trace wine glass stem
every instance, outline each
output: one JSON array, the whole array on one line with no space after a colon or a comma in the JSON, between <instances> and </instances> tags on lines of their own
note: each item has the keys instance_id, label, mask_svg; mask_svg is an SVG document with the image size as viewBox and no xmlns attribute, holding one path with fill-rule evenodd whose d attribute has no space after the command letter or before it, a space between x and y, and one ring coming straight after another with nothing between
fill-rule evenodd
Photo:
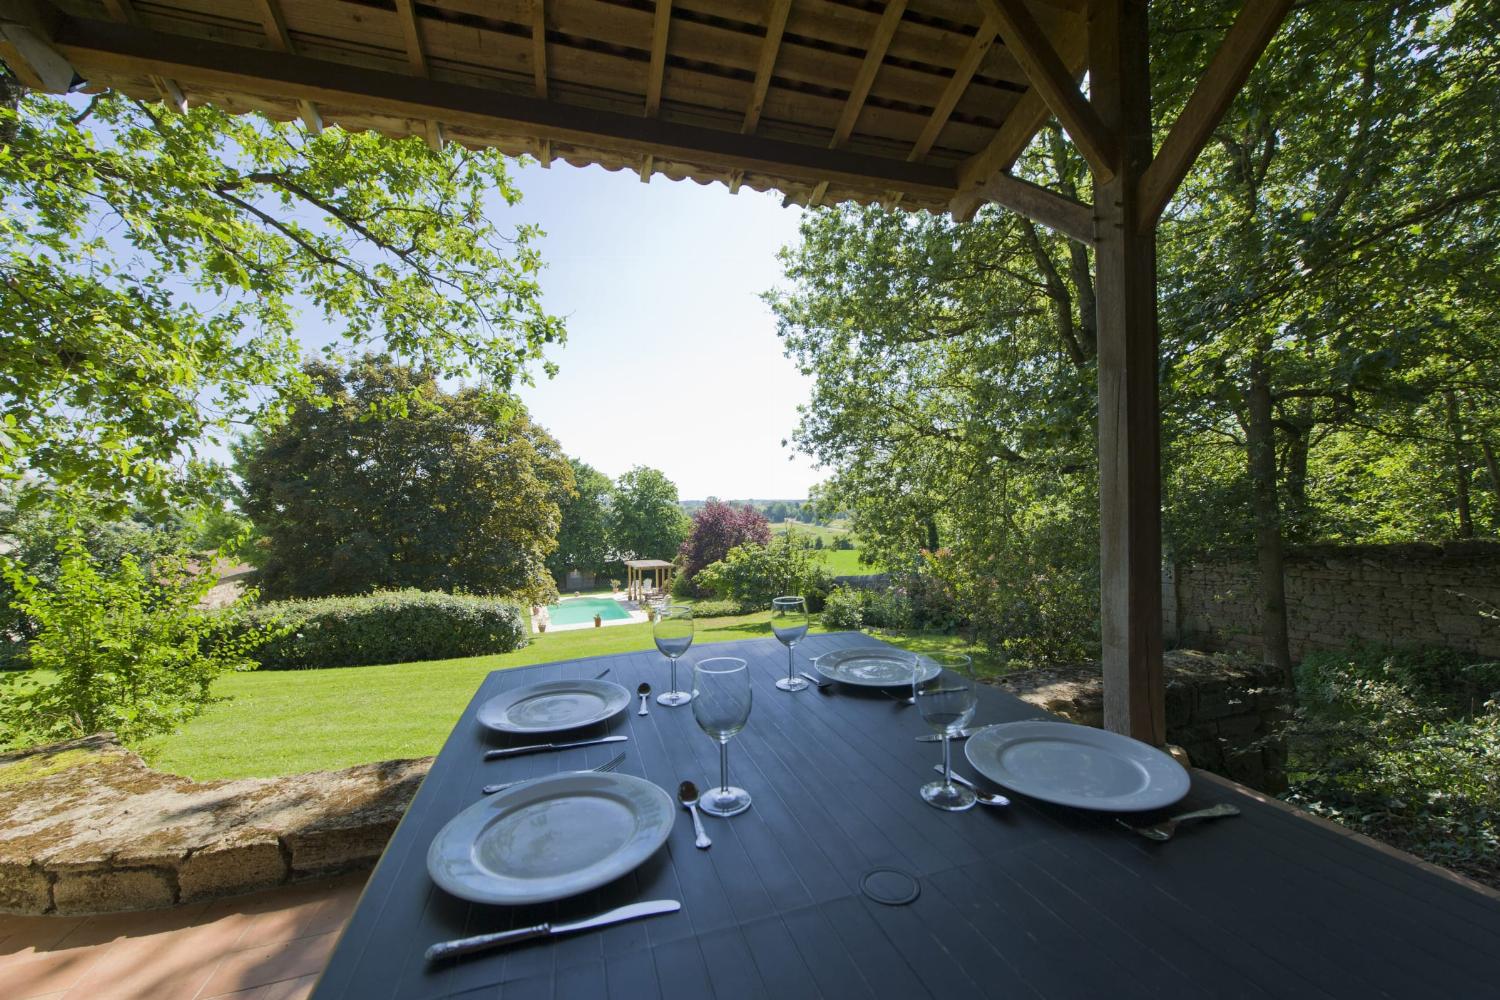
<instances>
[{"instance_id":1,"label":"wine glass stem","mask_svg":"<svg viewBox=\"0 0 1500 1000\"><path fill-rule=\"evenodd\" d=\"M727 761L727 740L720 740L720 783L721 793L728 795Z\"/></svg>"},{"instance_id":2,"label":"wine glass stem","mask_svg":"<svg viewBox=\"0 0 1500 1000\"><path fill-rule=\"evenodd\" d=\"M788 669L787 678L789 682L794 681L794 671L793 648L794 644L788 644L787 648L788 652Z\"/></svg>"},{"instance_id":3,"label":"wine glass stem","mask_svg":"<svg viewBox=\"0 0 1500 1000\"><path fill-rule=\"evenodd\" d=\"M945 787L952 787L951 772L951 762L950 739L948 732L944 731L942 738L944 773L944 783Z\"/></svg>"},{"instance_id":4,"label":"wine glass stem","mask_svg":"<svg viewBox=\"0 0 1500 1000\"><path fill-rule=\"evenodd\" d=\"M669 657L670 668L669 691L675 693L677 689L675 677L676 657Z\"/></svg>"}]
</instances>

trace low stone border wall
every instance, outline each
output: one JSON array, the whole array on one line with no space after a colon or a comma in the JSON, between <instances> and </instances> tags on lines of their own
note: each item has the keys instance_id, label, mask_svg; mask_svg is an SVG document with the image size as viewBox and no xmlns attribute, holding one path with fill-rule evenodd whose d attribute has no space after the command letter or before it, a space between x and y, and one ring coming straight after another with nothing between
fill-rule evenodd
<instances>
[{"instance_id":1,"label":"low stone border wall","mask_svg":"<svg viewBox=\"0 0 1500 1000\"><path fill-rule=\"evenodd\" d=\"M431 763L431 759L391 761L279 778L200 782L155 771L107 734L0 756L0 912L78 914L164 907L374 865Z\"/></svg>"},{"instance_id":2,"label":"low stone border wall","mask_svg":"<svg viewBox=\"0 0 1500 1000\"><path fill-rule=\"evenodd\" d=\"M1167 740L1184 748L1192 764L1273 795L1285 789L1286 753L1278 731L1285 714L1286 693L1273 682L1265 667L1240 657L1175 649L1164 654ZM1029 670L1012 675L997 683L1027 702L1081 724L1102 727L1103 705L1102 678L1098 664Z\"/></svg>"}]
</instances>

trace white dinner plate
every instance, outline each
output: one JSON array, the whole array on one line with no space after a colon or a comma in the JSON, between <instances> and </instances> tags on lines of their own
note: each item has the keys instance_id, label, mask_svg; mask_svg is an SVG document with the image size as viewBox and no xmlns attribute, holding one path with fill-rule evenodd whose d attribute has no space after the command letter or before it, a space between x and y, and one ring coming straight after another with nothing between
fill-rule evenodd
<instances>
[{"instance_id":1,"label":"white dinner plate","mask_svg":"<svg viewBox=\"0 0 1500 1000\"><path fill-rule=\"evenodd\" d=\"M1071 723L1033 720L988 726L974 732L965 743L965 755L972 766L986 778L1012 791L1051 803L1086 809L1117 812L1145 811L1171 805L1187 795L1190 785L1189 773L1166 753L1123 735Z\"/></svg>"},{"instance_id":2,"label":"white dinner plate","mask_svg":"<svg viewBox=\"0 0 1500 1000\"><path fill-rule=\"evenodd\" d=\"M814 668L826 679L856 686L884 688L912 684L913 656L880 647L862 647L836 650L814 658ZM923 669L921 680L929 680L942 670L930 661L921 659Z\"/></svg>"},{"instance_id":3,"label":"white dinner plate","mask_svg":"<svg viewBox=\"0 0 1500 1000\"><path fill-rule=\"evenodd\" d=\"M666 842L675 818L675 803L663 789L641 778L615 773L580 772L541 778L501 791L470 806L447 823L428 847L427 868L435 883L450 894L472 902L503 905L523 905L564 899L605 884L637 868Z\"/></svg>"},{"instance_id":4,"label":"white dinner plate","mask_svg":"<svg viewBox=\"0 0 1500 1000\"><path fill-rule=\"evenodd\" d=\"M630 704L631 695L620 685L605 681L586 679L540 682L506 691L486 701L478 710L477 717L480 724L492 730L521 734L541 734L578 728L612 717Z\"/></svg>"}]
</instances>

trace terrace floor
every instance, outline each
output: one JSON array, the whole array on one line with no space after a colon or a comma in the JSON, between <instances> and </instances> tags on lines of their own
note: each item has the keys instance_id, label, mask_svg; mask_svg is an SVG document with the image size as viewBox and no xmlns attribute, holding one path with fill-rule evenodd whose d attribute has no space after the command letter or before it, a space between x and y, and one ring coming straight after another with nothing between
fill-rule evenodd
<instances>
[{"instance_id":1,"label":"terrace floor","mask_svg":"<svg viewBox=\"0 0 1500 1000\"><path fill-rule=\"evenodd\" d=\"M0 915L0 996L12 1000L210 1000L299 1000L308 996L359 896L369 873L362 873L166 910L83 917L27 917Z\"/></svg>"}]
</instances>

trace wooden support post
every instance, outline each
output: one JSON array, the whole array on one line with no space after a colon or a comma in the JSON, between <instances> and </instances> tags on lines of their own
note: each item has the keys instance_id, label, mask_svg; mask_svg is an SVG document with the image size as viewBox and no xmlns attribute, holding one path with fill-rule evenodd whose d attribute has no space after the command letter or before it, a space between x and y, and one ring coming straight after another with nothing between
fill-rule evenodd
<instances>
[{"instance_id":1,"label":"wooden support post","mask_svg":"<svg viewBox=\"0 0 1500 1000\"><path fill-rule=\"evenodd\" d=\"M1090 67L1094 110L1112 137L1116 158L1112 178L1096 183L1098 356L1101 535L1101 620L1105 727L1158 746L1165 742L1165 710L1162 665L1160 478L1155 230L1139 224L1139 181L1152 157L1147 0L1092 0L1089 28Z\"/></svg>"}]
</instances>

